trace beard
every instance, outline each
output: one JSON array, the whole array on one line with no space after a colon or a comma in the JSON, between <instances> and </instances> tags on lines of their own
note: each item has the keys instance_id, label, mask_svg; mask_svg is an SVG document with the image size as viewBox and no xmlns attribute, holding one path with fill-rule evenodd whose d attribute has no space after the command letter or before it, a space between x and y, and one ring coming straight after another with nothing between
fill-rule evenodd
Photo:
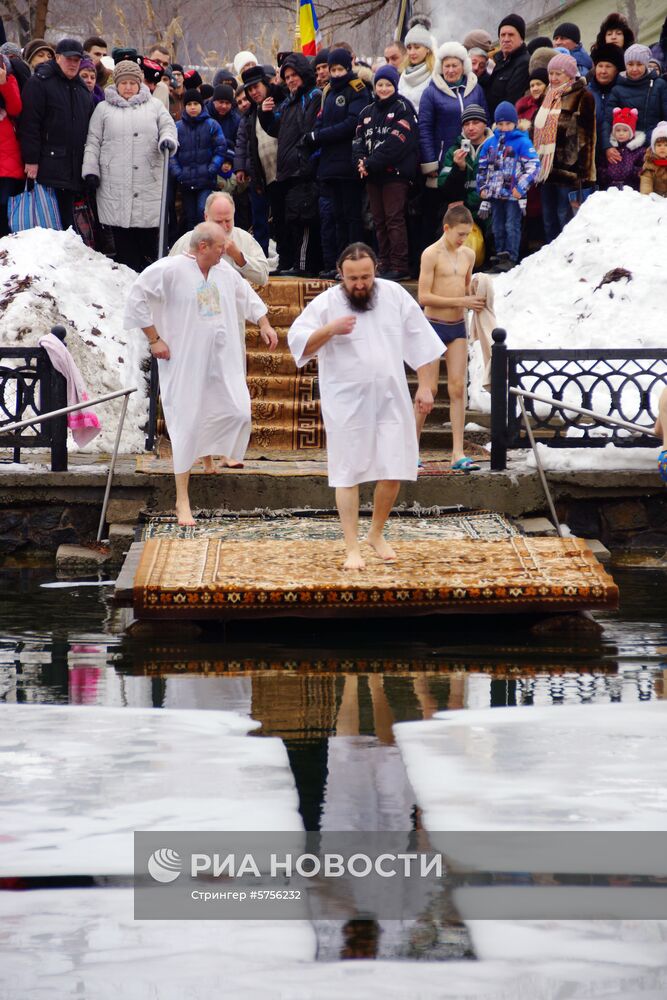
<instances>
[{"instance_id":1,"label":"beard","mask_svg":"<svg viewBox=\"0 0 667 1000\"><path fill-rule=\"evenodd\" d=\"M349 292L347 288L343 285L343 290L348 303L354 312L364 312L372 310L376 304L377 296L377 288L374 281L369 289L365 289L359 292Z\"/></svg>"}]
</instances>

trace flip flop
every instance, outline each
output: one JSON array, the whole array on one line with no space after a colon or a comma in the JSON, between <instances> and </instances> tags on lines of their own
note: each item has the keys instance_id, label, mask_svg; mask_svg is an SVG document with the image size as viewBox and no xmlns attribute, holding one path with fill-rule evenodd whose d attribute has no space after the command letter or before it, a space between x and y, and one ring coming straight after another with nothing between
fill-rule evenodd
<instances>
[{"instance_id":1,"label":"flip flop","mask_svg":"<svg viewBox=\"0 0 667 1000\"><path fill-rule=\"evenodd\" d=\"M466 472L479 471L481 467L468 457L464 457L451 464L451 471L459 471Z\"/></svg>"}]
</instances>

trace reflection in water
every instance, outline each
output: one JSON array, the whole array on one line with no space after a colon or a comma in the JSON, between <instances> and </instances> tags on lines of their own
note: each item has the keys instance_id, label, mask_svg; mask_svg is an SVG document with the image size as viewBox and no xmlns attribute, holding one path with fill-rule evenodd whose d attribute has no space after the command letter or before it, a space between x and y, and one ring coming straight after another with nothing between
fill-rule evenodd
<instances>
[{"instance_id":1,"label":"reflection in water","mask_svg":"<svg viewBox=\"0 0 667 1000\"><path fill-rule=\"evenodd\" d=\"M106 590L91 588L67 591L39 590L43 575L25 571L0 571L0 700L37 703L229 710L249 715L262 723L260 734L279 737L285 742L299 795L304 826L311 830L412 830L418 825L418 810L391 732L394 722L429 718L438 711L488 707L643 701L666 697L667 610L663 573L616 574L623 598L619 613L599 615L604 633L531 635L524 620L459 620L339 624L336 628L281 622L230 641L212 627L191 641L139 640L117 632L117 619ZM471 957L468 934L454 912L442 909L411 922L355 920L319 927L320 958L383 957Z\"/></svg>"}]
</instances>

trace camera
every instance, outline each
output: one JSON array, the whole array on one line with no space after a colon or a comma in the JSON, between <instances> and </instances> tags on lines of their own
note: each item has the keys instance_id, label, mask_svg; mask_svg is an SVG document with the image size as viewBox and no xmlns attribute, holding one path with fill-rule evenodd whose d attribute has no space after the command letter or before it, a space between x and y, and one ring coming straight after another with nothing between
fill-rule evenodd
<instances>
[{"instance_id":1,"label":"camera","mask_svg":"<svg viewBox=\"0 0 667 1000\"><path fill-rule=\"evenodd\" d=\"M460 148L466 152L466 154L470 153L472 149L472 141L466 138L462 138L460 145Z\"/></svg>"}]
</instances>

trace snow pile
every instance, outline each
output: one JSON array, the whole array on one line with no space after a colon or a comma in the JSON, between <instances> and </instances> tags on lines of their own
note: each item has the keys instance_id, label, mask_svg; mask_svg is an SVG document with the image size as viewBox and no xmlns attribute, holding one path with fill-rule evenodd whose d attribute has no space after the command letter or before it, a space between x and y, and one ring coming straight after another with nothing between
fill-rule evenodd
<instances>
[{"instance_id":1,"label":"snow pile","mask_svg":"<svg viewBox=\"0 0 667 1000\"><path fill-rule=\"evenodd\" d=\"M34 347L53 325L62 324L67 330L66 344L80 370L91 398L135 385L139 391L130 396L121 444L122 452L142 452L146 433L141 429L147 418L146 381L139 365L148 352L144 337L136 331L124 331L122 326L125 297L136 275L133 271L88 248L73 230L63 232L38 228L0 239L0 315L1 341L4 346ZM112 449L122 402L120 398L97 407L103 432L87 447L86 451L107 452Z\"/></svg>"},{"instance_id":2,"label":"snow pile","mask_svg":"<svg viewBox=\"0 0 667 1000\"><path fill-rule=\"evenodd\" d=\"M598 192L589 198L558 238L508 273L496 277L494 286L497 323L507 331L509 348L600 349L665 347L664 303L667 296L667 199L641 195L627 188ZM476 346L471 368L470 407L489 412L491 396L481 389L481 356ZM609 391L600 385L593 395L593 410L609 413ZM639 404L637 391L630 386L623 396L623 405L630 419ZM622 268L632 275L600 284L607 273ZM582 405L575 388L565 393L566 400ZM547 395L544 385L534 390ZM653 379L647 378L645 387L649 388ZM661 386L650 386L655 394Z\"/></svg>"},{"instance_id":3,"label":"snow pile","mask_svg":"<svg viewBox=\"0 0 667 1000\"><path fill-rule=\"evenodd\" d=\"M657 460L661 447L656 443L656 449L620 447L610 443L603 448L587 448L575 449L550 447L538 442L537 446L540 462L546 471L575 471L582 472L605 469L617 471L647 471L655 473ZM526 464L532 468L536 467L535 457L531 449L521 457L526 457ZM517 452L511 453L516 456Z\"/></svg>"}]
</instances>

